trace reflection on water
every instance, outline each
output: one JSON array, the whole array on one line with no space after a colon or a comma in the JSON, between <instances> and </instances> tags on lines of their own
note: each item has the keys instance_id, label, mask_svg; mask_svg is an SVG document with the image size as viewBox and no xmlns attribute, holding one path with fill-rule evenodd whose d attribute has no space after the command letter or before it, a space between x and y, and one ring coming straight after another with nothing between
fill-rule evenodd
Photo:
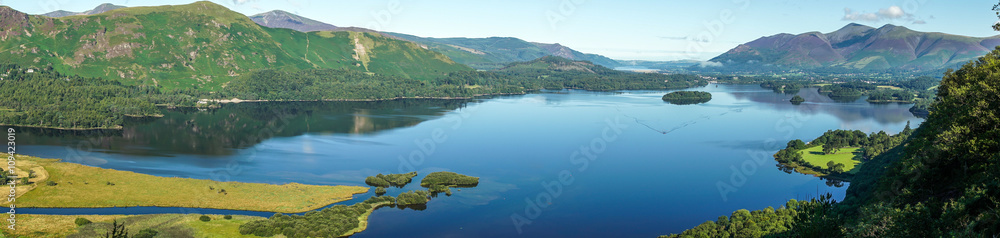
<instances>
[{"instance_id":1,"label":"reflection on water","mask_svg":"<svg viewBox=\"0 0 1000 238\"><path fill-rule=\"evenodd\" d=\"M841 199L848 183L771 169L777 163L768 157L792 139L810 140L831 129L899 132L909 120L916 127L922 120L908 113L906 104L872 104L862 101L838 103L807 88L798 92L807 102L797 106L790 103L791 94L774 93L757 85L713 85L692 90L712 92L713 101L695 105L674 105L661 101L665 91L592 92L569 90L493 98L472 102L458 101L408 100L385 102L270 103L228 105L216 110L168 110L164 118L130 122L123 131L83 132L30 131L17 137L25 146L18 152L50 158L64 158L69 153L88 153L89 158L106 161L95 166L157 175L221 180L214 174L226 173L226 180L247 182L363 185L364 177L379 173L452 171L482 178L478 187L454 193L451 197L430 200L425 211L380 209L371 214L368 230L351 237L649 237L678 232L740 209L761 209L780 206L790 199L806 199L828 192ZM544 186L558 179L561 171L572 171L573 183L564 187L520 235L511 223L511 214L525 212L527 201L552 192ZM745 164L759 154L765 155L734 191L722 195L716 184L734 179L734 170L746 170ZM584 171L574 155L583 146L599 146L601 153L592 153ZM595 138L607 137L609 122L624 127L612 143L594 144ZM93 144L94 150L77 147L81 144ZM440 143L427 142L440 134ZM390 188L390 194L408 189Z\"/></svg>"},{"instance_id":2,"label":"reflection on water","mask_svg":"<svg viewBox=\"0 0 1000 238\"><path fill-rule=\"evenodd\" d=\"M469 101L461 100L396 100L376 102L278 102L227 104L220 108L207 110L187 108L163 110L164 117L135 119L127 122L122 130L106 130L72 131L31 128L17 128L25 145L61 145L77 147L80 141L88 141L87 145L106 152L134 155L157 155L180 154L225 155L234 153L234 149L249 148L273 137L291 137L309 133L324 134L369 134L397 128L413 126L423 121L441 116L446 112L464 107Z\"/></svg>"},{"instance_id":3,"label":"reflection on water","mask_svg":"<svg viewBox=\"0 0 1000 238\"><path fill-rule=\"evenodd\" d=\"M876 104L868 103L864 97L859 97L850 99L836 100L818 93L816 88L804 88L797 94L806 100L800 105L793 105L788 101L795 95L774 93L765 89L754 91L746 91L732 92L733 97L738 99L761 103L760 105L783 111L792 111L814 115L820 113L833 115L846 123L862 120L873 119L881 123L898 123L913 119L908 110L913 104L891 103L882 103ZM804 106L809 106L811 110L799 110Z\"/></svg>"}]
</instances>

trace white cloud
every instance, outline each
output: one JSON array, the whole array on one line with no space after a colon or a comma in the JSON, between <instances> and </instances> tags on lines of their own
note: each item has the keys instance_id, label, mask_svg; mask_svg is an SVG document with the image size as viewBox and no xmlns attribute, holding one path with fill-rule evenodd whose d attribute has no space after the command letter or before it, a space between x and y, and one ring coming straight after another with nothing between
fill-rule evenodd
<instances>
[{"instance_id":1,"label":"white cloud","mask_svg":"<svg viewBox=\"0 0 1000 238\"><path fill-rule=\"evenodd\" d=\"M703 68L710 67L722 67L723 65L723 64L719 62L707 61L703 61L698 63L698 66Z\"/></svg>"},{"instance_id":2,"label":"white cloud","mask_svg":"<svg viewBox=\"0 0 1000 238\"><path fill-rule=\"evenodd\" d=\"M849 8L844 9L845 14L842 20L847 21L856 21L873 22L888 21L901 20L910 22L913 24L926 24L926 21L919 19L912 14L908 13L900 7L895 5L892 5L887 8L883 8L874 13L866 12L856 12ZM933 19L932 15L931 19Z\"/></svg>"},{"instance_id":3,"label":"white cloud","mask_svg":"<svg viewBox=\"0 0 1000 238\"><path fill-rule=\"evenodd\" d=\"M874 22L879 21L879 17L876 14L872 13L855 13L849 8L845 8L844 11L845 11L845 15L842 20L855 21L865 21Z\"/></svg>"},{"instance_id":4,"label":"white cloud","mask_svg":"<svg viewBox=\"0 0 1000 238\"><path fill-rule=\"evenodd\" d=\"M889 6L891 7L885 9L881 9L878 11L878 15L885 18L890 19L898 19L903 17L907 15L903 10L903 9L898 6L893 5L895 6Z\"/></svg>"}]
</instances>

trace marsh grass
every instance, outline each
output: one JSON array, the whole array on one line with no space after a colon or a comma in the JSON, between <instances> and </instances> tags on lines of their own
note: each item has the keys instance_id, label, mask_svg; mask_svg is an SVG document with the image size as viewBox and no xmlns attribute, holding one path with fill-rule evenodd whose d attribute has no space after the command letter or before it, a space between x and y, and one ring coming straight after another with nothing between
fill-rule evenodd
<instances>
[{"instance_id":1,"label":"marsh grass","mask_svg":"<svg viewBox=\"0 0 1000 238\"><path fill-rule=\"evenodd\" d=\"M278 185L254 183L224 182L196 179L154 176L125 171L106 169L27 156L18 156L19 163L27 165L34 163L43 167L48 176L47 180L59 183L55 186L36 186L45 182L39 179L33 189L17 198L16 203L18 207L118 207L141 206L182 207L265 211L288 213L298 213L317 209L330 204L350 199L352 195L367 192L368 187L346 186L330 186L308 185L293 183Z\"/></svg>"}]
</instances>

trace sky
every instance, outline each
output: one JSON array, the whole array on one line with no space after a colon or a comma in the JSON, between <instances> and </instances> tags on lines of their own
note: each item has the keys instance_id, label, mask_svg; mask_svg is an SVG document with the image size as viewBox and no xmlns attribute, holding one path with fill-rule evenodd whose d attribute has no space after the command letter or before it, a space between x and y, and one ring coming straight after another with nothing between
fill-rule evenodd
<instances>
[{"instance_id":1,"label":"sky","mask_svg":"<svg viewBox=\"0 0 1000 238\"><path fill-rule=\"evenodd\" d=\"M595 53L622 60L707 60L743 43L762 37L781 33L832 32L851 22L877 27L887 24L901 25L918 31L935 32L981 37L998 35L990 27L998 20L991 8L998 0L838 0L707 0L703 1L647 0L349 0L211 0L235 11L249 15L275 10L282 10L338 26L355 26L427 37L489 37L494 36L515 37L534 42L558 43L586 53ZM80 12L91 9L102 3L130 6L176 5L194 2L187 0L0 0L0 4L31 14L40 14L57 10Z\"/></svg>"}]
</instances>

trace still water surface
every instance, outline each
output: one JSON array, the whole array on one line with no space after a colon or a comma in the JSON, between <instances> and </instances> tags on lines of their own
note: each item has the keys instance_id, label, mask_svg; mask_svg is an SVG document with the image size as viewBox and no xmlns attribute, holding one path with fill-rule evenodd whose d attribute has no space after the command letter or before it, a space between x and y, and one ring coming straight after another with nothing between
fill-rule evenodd
<instances>
[{"instance_id":1,"label":"still water surface","mask_svg":"<svg viewBox=\"0 0 1000 238\"><path fill-rule=\"evenodd\" d=\"M521 226L522 237L578 236L585 237L648 237L677 232L739 209L762 209L769 206L778 207L790 199L804 199L828 192L842 200L847 184L838 187L816 177L781 172L770 157L790 139L810 140L831 129L898 132L909 122L915 127L924 120L912 116L904 104L870 104L862 100L845 103L835 102L807 88L799 93L808 101L798 106L788 103L792 95L775 93L754 85L711 85L697 90L713 92L713 100L704 104L679 106L662 102L662 91L593 92L562 91L464 101L454 100L409 100L381 102L273 103L227 105L215 110L166 110L163 118L129 122L122 131L92 132L67 132L21 128L18 139L24 154L153 175L278 184L290 182L327 185L363 185L364 177L378 173L421 172L416 181L433 171L450 171L481 177L480 185L433 199L424 210L382 208L371 215L368 229L354 237L511 237L519 234L511 215L523 216L532 222ZM122 210L24 210L29 213L122 213ZM569 184L547 190L542 184L558 183L562 172ZM390 188L390 195L420 187L415 183L402 189ZM200 212L176 208L172 212ZM720 183L730 187L720 193Z\"/></svg>"}]
</instances>

